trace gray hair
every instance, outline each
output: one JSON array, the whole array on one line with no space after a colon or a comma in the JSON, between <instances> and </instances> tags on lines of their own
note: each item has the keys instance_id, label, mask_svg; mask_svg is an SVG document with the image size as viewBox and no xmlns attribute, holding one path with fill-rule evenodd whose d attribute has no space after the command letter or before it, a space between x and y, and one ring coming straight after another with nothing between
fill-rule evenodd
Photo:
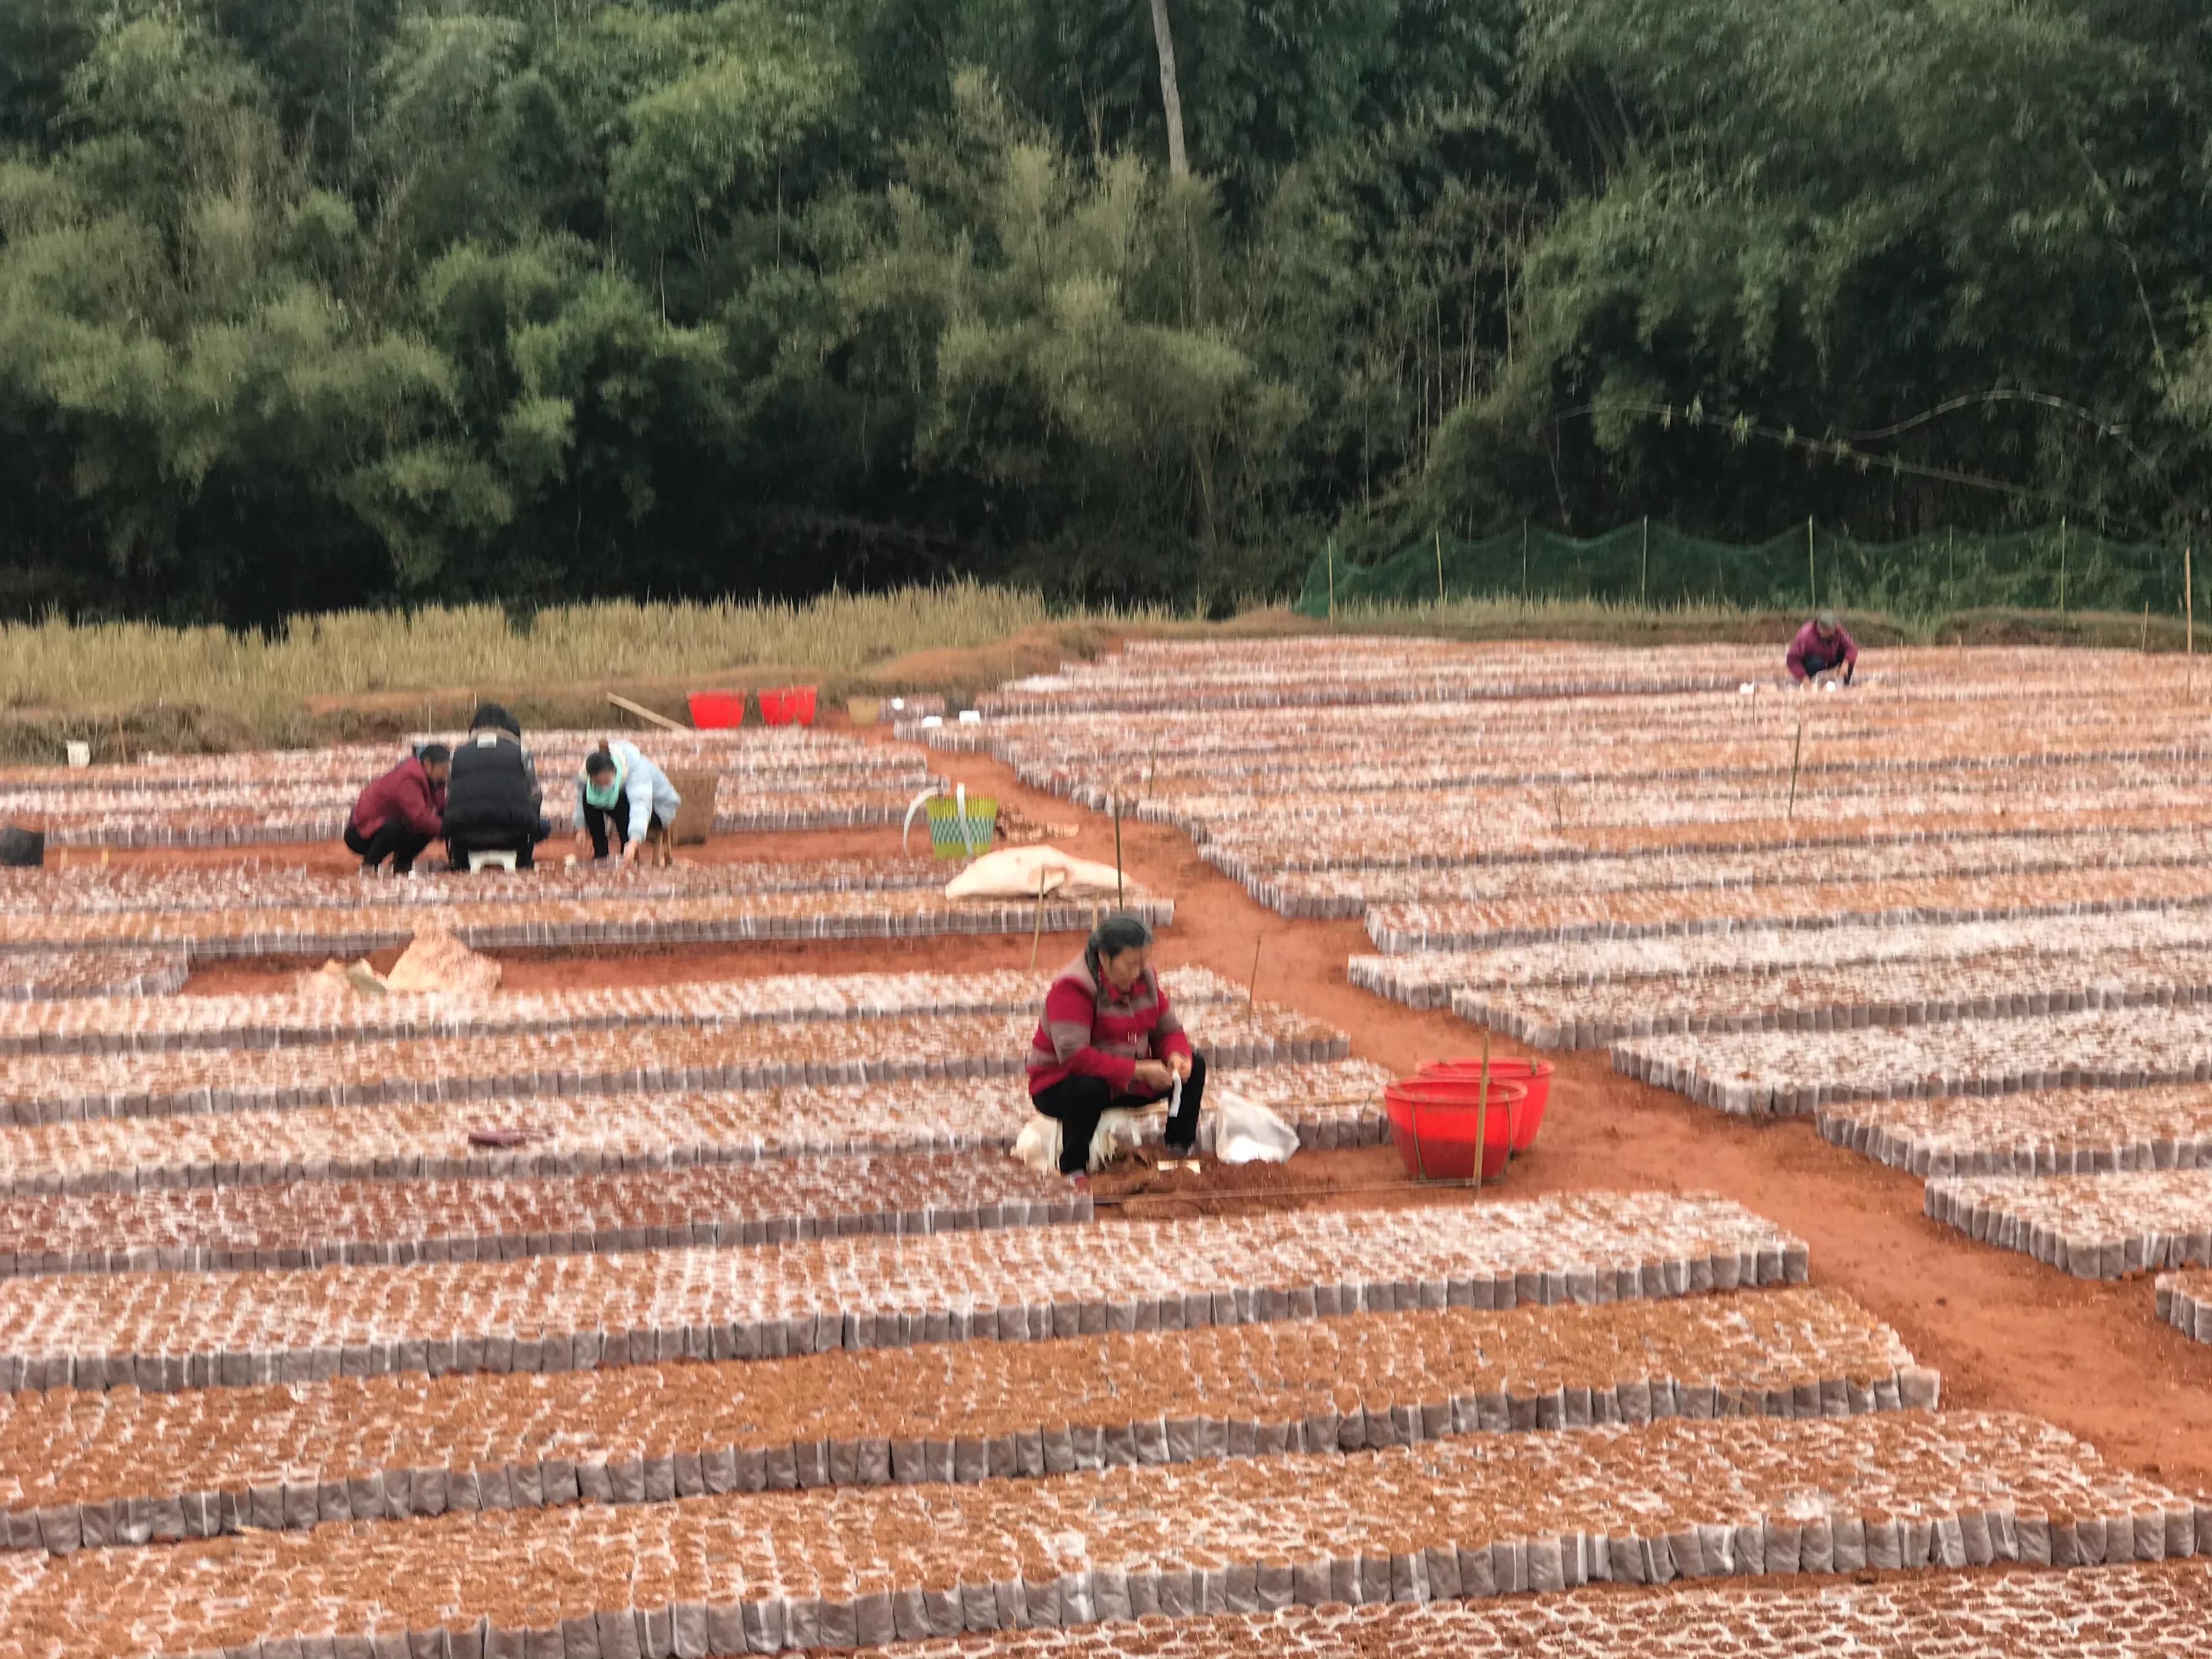
<instances>
[{"instance_id":1,"label":"gray hair","mask_svg":"<svg viewBox=\"0 0 2212 1659\"><path fill-rule=\"evenodd\" d=\"M1139 915L1127 912L1113 912L1103 918L1090 935L1084 952L1085 964L1095 981L1100 980L1102 958L1119 956L1130 950L1149 946L1155 937L1152 927Z\"/></svg>"}]
</instances>

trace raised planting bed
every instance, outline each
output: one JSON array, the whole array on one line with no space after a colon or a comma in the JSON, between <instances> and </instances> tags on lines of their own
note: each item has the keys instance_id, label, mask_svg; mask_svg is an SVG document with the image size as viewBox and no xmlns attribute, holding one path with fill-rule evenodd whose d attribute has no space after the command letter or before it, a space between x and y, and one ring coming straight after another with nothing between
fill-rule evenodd
<instances>
[{"instance_id":1,"label":"raised planting bed","mask_svg":"<svg viewBox=\"0 0 2212 1659\"><path fill-rule=\"evenodd\" d=\"M1072 1474L1054 1479L706 1498L688 1503L451 1515L395 1529L382 1522L343 1522L302 1534L262 1532L179 1549L84 1551L60 1561L28 1560L0 1580L0 1609L34 1654L229 1652L285 1638L408 1632L409 1647L475 1656L556 1651L580 1659L684 1650L722 1653L882 1645L895 1639L1287 1607L1485 1598L1602 1583L1645 1583L1781 1571L1820 1574L2008 1561L2117 1564L2192 1553L2200 1529L2191 1498L2106 1465L2088 1446L2031 1419L1891 1412L1838 1421L1683 1422L1572 1434L1465 1437L1352 1459L1287 1456Z\"/></svg>"},{"instance_id":2,"label":"raised planting bed","mask_svg":"<svg viewBox=\"0 0 2212 1659\"><path fill-rule=\"evenodd\" d=\"M1850 967L1874 971L2033 951L2057 955L2195 948L2212 942L2212 908L2193 906L2118 913L2075 919L2062 929L2040 918L1948 923L1884 922L1871 918L1808 939L1799 929L1751 926L1724 932L1514 945L1480 950L1352 957L1346 971L1352 984L1419 1008L1449 1007L1457 989L1505 991L1525 987L1581 987L1672 981L1701 984L1738 975Z\"/></svg>"},{"instance_id":3,"label":"raised planting bed","mask_svg":"<svg viewBox=\"0 0 2212 1659\"><path fill-rule=\"evenodd\" d=\"M210 1048L270 1048L379 1039L451 1038L665 1026L716 1026L770 1020L851 1020L1041 1010L1049 976L1007 969L966 974L908 973L799 975L494 996L304 994L149 999L138 997L0 1009L0 1054L138 1054ZM1173 1006L1221 1004L1246 998L1245 988L1203 967L1167 969L1160 977Z\"/></svg>"},{"instance_id":4,"label":"raised planting bed","mask_svg":"<svg viewBox=\"0 0 2212 1659\"><path fill-rule=\"evenodd\" d=\"M168 998L183 988L191 972L184 950L158 947L143 950L40 951L0 952L0 1021L20 1013L27 1024L36 1026L44 1009L57 1002L76 1002L88 999L150 1000Z\"/></svg>"},{"instance_id":5,"label":"raised planting bed","mask_svg":"<svg viewBox=\"0 0 2212 1659\"><path fill-rule=\"evenodd\" d=\"M2118 1090L2071 1089L1998 1095L1854 1101L1820 1110L1817 1125L1823 1137L1886 1164L1925 1176L2048 1176L2212 1166L2212 1086L2178 1085Z\"/></svg>"},{"instance_id":6,"label":"raised planting bed","mask_svg":"<svg viewBox=\"0 0 2212 1659\"><path fill-rule=\"evenodd\" d=\"M511 1178L653 1170L805 1156L1009 1148L1034 1113L1024 1080L1005 1076L952 1086L933 1080L796 1087L750 1091L623 1093L240 1111L166 1119L84 1120L0 1129L0 1195L233 1187L312 1180ZM1370 1061L1340 1060L1262 1067L1233 1073L1235 1089L1286 1117L1309 1148L1374 1145L1385 1135L1382 1095L1392 1074ZM474 1137L488 1127L520 1133L518 1147L483 1146ZM1212 1112L1200 1115L1200 1144L1211 1145Z\"/></svg>"},{"instance_id":7,"label":"raised planting bed","mask_svg":"<svg viewBox=\"0 0 2212 1659\"><path fill-rule=\"evenodd\" d=\"M367 902L391 908L613 899L632 901L823 891L872 892L943 887L946 866L927 859L896 857L775 862L682 863L672 868L565 864L553 856L525 874L491 879L478 876L418 873L411 878L366 884L356 873L333 873L252 860L173 868L82 865L54 869L0 871L0 916L34 916L54 913L111 913L358 908ZM565 846L562 825L556 825L553 851Z\"/></svg>"},{"instance_id":8,"label":"raised planting bed","mask_svg":"<svg viewBox=\"0 0 2212 1659\"><path fill-rule=\"evenodd\" d=\"M2199 1341L2212 1344L2212 1273L2201 1269L2160 1275L2155 1285L2156 1306L2159 1317Z\"/></svg>"},{"instance_id":9,"label":"raised planting bed","mask_svg":"<svg viewBox=\"0 0 2212 1659\"><path fill-rule=\"evenodd\" d=\"M401 1371L560 1370L676 1358L752 1358L848 1348L1197 1327L1408 1308L1606 1301L1804 1280L1806 1247L1760 1218L1710 1194L1580 1194L1468 1208L1289 1213L1182 1222L1129 1223L1111 1233L1066 1226L819 1241L739 1252L696 1249L273 1274L198 1273L18 1278L0 1281L0 1389L137 1387L161 1391Z\"/></svg>"},{"instance_id":10,"label":"raised planting bed","mask_svg":"<svg viewBox=\"0 0 2212 1659\"><path fill-rule=\"evenodd\" d=\"M424 1099L497 1100L518 1096L709 1088L763 1089L819 1083L933 1079L951 1081L1021 1074L1037 1015L1022 1013L900 1016L849 1021L757 1020L720 1025L540 1030L472 1037L462 1044L434 1037L332 1042L281 1048L174 1049L151 1054L19 1054L0 1058L0 1120L27 1124L86 1118L174 1115L317 1105L358 1105ZM1197 1004L1186 1024L1194 1042L1225 1067L1343 1058L1349 1043L1344 1034L1278 1005Z\"/></svg>"},{"instance_id":11,"label":"raised planting bed","mask_svg":"<svg viewBox=\"0 0 2212 1659\"><path fill-rule=\"evenodd\" d=\"M1795 890L1788 905L1778 908L1772 895L1756 889L1603 894L1580 898L1561 896L1511 903L1413 903L1372 907L1367 914L1367 932L1383 951L1467 951L1516 944L1721 932L1755 927L1803 934L1870 924L1966 922L2016 918L2065 918L2212 903L2212 869L2163 866L2135 869L1809 885ZM1810 938L1802 947L1808 960L1820 957L1822 940Z\"/></svg>"},{"instance_id":12,"label":"raised planting bed","mask_svg":"<svg viewBox=\"0 0 2212 1659\"><path fill-rule=\"evenodd\" d=\"M964 1228L1060 1224L1090 1219L1090 1197L1000 1153L981 1152L805 1158L624 1176L458 1182L363 1181L0 1200L0 1277L46 1273L314 1268L334 1264L388 1265L692 1246L735 1247L863 1234L923 1234Z\"/></svg>"},{"instance_id":13,"label":"raised planting bed","mask_svg":"<svg viewBox=\"0 0 2212 1659\"><path fill-rule=\"evenodd\" d=\"M1665 1595L1626 1597L1560 1595L1498 1601L1439 1601L1288 1607L1278 1612L1202 1616L1176 1622L1165 1650L1158 1626L1118 1623L1068 1630L1042 1626L962 1638L961 1659L1153 1659L1170 1650L1176 1659L1468 1659L1468 1656L1540 1654L1546 1659L1741 1659L1747 1650L1771 1656L1856 1655L1957 1659L2197 1659L2212 1613L2212 1569L2193 1563L2167 1567L2119 1566L2093 1572L1935 1573L1883 1583L1825 1583L1777 1589L1679 1589ZM950 1650L899 1644L885 1650L885 1659L939 1659Z\"/></svg>"},{"instance_id":14,"label":"raised planting bed","mask_svg":"<svg viewBox=\"0 0 2212 1659\"><path fill-rule=\"evenodd\" d=\"M2132 1088L2152 1085L2212 1081L2212 1014L2202 1010L2141 1007L1831 1033L1747 1033L1714 1036L1674 1036L1621 1041L1611 1051L1617 1071L1733 1112L1805 1115L1837 1102L1895 1097L1995 1095L2081 1087Z\"/></svg>"},{"instance_id":15,"label":"raised planting bed","mask_svg":"<svg viewBox=\"0 0 2212 1659\"><path fill-rule=\"evenodd\" d=\"M2192 1008L2212 1000L2212 941L2196 945L2075 953L2029 950L1944 960L1834 968L1811 965L1689 979L1625 981L1456 992L1451 1004L1455 1015L1534 1047L1558 1049L1597 1048L1626 1038L1676 1033L1724 1035L1749 1031L1819 1032L1900 1027L1973 1018L2018 1018L2087 1009L2124 1009L2146 1006Z\"/></svg>"},{"instance_id":16,"label":"raised planting bed","mask_svg":"<svg viewBox=\"0 0 2212 1659\"><path fill-rule=\"evenodd\" d=\"M435 908L367 902L349 910L329 907L39 915L9 920L6 941L13 949L182 945L194 960L272 955L347 956L404 945L424 926L442 928L475 949L653 945L1030 933L1038 924L1034 904L955 902L927 892L805 891L744 896L661 899L605 896L468 901ZM1047 902L1040 925L1048 933L1088 933L1094 921L1091 906ZM1158 927L1172 923L1173 904L1135 893L1127 907ZM510 878L493 875L476 878L494 885Z\"/></svg>"},{"instance_id":17,"label":"raised planting bed","mask_svg":"<svg viewBox=\"0 0 2212 1659\"><path fill-rule=\"evenodd\" d=\"M1966 1177L1930 1181L1924 1190L1926 1213L1978 1239L2027 1254L2081 1279L2116 1279L2145 1270L2212 1266L2212 1170L2168 1170L2105 1176L2036 1177Z\"/></svg>"},{"instance_id":18,"label":"raised planting bed","mask_svg":"<svg viewBox=\"0 0 2212 1659\"><path fill-rule=\"evenodd\" d=\"M583 1501L631 1503L797 1487L979 1480L1217 1458L1381 1449L1456 1434L1552 1431L1687 1418L1831 1417L1934 1405L1939 1379L1914 1364L1894 1333L1834 1292L1784 1290L1732 1297L1492 1312L1451 1310L1024 1344L981 1344L531 1376L396 1375L304 1385L94 1396L66 1390L0 1395L0 1545L41 1549L76 1534L86 1544L137 1542L441 1510L462 1492L489 1510Z\"/></svg>"},{"instance_id":19,"label":"raised planting bed","mask_svg":"<svg viewBox=\"0 0 2212 1659\"><path fill-rule=\"evenodd\" d=\"M1357 920L1372 904L1431 902L1508 903L1565 894L1784 886L1848 880L1888 880L2059 870L2118 869L2200 862L2212 854L2212 834L2191 829L2135 832L2094 830L2073 834L1775 848L1739 853L1688 853L1437 867L1393 866L1319 871L1276 871L1216 860L1261 902L1287 916Z\"/></svg>"}]
</instances>

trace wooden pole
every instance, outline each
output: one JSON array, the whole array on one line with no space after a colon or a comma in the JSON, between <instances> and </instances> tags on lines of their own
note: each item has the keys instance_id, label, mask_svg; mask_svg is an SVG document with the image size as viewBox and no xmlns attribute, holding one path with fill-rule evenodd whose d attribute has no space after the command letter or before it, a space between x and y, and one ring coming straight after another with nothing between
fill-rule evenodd
<instances>
[{"instance_id":1,"label":"wooden pole","mask_svg":"<svg viewBox=\"0 0 2212 1659\"><path fill-rule=\"evenodd\" d=\"M1522 569L1523 601L1525 605L1528 598L1528 562L1529 528L1528 520L1524 518Z\"/></svg>"},{"instance_id":2,"label":"wooden pole","mask_svg":"<svg viewBox=\"0 0 2212 1659\"><path fill-rule=\"evenodd\" d=\"M1445 598L1444 580L1441 547L1441 532L1439 527L1435 532L1436 564L1437 587L1437 599L1440 606L1443 604Z\"/></svg>"},{"instance_id":3,"label":"wooden pole","mask_svg":"<svg viewBox=\"0 0 2212 1659\"><path fill-rule=\"evenodd\" d=\"M1041 942L1042 916L1046 888L1046 876L1040 871L1033 927L1033 938L1030 970L1033 974L1036 969Z\"/></svg>"},{"instance_id":4,"label":"wooden pole","mask_svg":"<svg viewBox=\"0 0 2212 1659\"><path fill-rule=\"evenodd\" d=\"M1648 605L1649 521L1646 514L1642 520L1642 550L1639 580L1639 605Z\"/></svg>"},{"instance_id":5,"label":"wooden pole","mask_svg":"<svg viewBox=\"0 0 2212 1659\"><path fill-rule=\"evenodd\" d=\"M1794 802L1797 788L1804 729L1804 720L1801 716L1796 731L1790 787L1789 803L1785 817L1794 821Z\"/></svg>"},{"instance_id":6,"label":"wooden pole","mask_svg":"<svg viewBox=\"0 0 2212 1659\"><path fill-rule=\"evenodd\" d=\"M1328 562L1328 617L1333 623L1336 610L1334 574L1334 540L1332 537L1325 544L1325 552Z\"/></svg>"},{"instance_id":7,"label":"wooden pole","mask_svg":"<svg viewBox=\"0 0 2212 1659\"><path fill-rule=\"evenodd\" d=\"M1248 1010L1256 1005L1256 977L1264 936L1263 933L1255 934L1255 956L1251 974L1248 981Z\"/></svg>"},{"instance_id":8,"label":"wooden pole","mask_svg":"<svg viewBox=\"0 0 2212 1659\"><path fill-rule=\"evenodd\" d=\"M2061 556L2057 590L2057 610L2063 615L2066 609L2066 585L2068 557L2069 528L2067 517L2062 516Z\"/></svg>"},{"instance_id":9,"label":"wooden pole","mask_svg":"<svg viewBox=\"0 0 2212 1659\"><path fill-rule=\"evenodd\" d=\"M2185 546L2185 602L2186 623L2186 653L2193 660L2193 547Z\"/></svg>"},{"instance_id":10,"label":"wooden pole","mask_svg":"<svg viewBox=\"0 0 2212 1659\"><path fill-rule=\"evenodd\" d=\"M2148 651L2148 616L2149 606L2146 600L2143 608L2141 633L2139 642L2139 651L2146 654Z\"/></svg>"},{"instance_id":11,"label":"wooden pole","mask_svg":"<svg viewBox=\"0 0 2212 1659\"><path fill-rule=\"evenodd\" d=\"M1474 1166L1471 1174L1470 1185L1479 1193L1483 1180L1487 1119L1491 1035L1486 1027L1484 1033L1480 1083Z\"/></svg>"},{"instance_id":12,"label":"wooden pole","mask_svg":"<svg viewBox=\"0 0 2212 1659\"><path fill-rule=\"evenodd\" d=\"M1115 851L1116 897L1116 909L1126 908L1122 866L1122 843L1120 796L1117 790L1113 797L1113 810Z\"/></svg>"},{"instance_id":13,"label":"wooden pole","mask_svg":"<svg viewBox=\"0 0 2212 1659\"><path fill-rule=\"evenodd\" d=\"M1814 550L1814 519L1808 515L1808 586L1811 591L1813 607L1816 611L1819 608L1819 599Z\"/></svg>"},{"instance_id":14,"label":"wooden pole","mask_svg":"<svg viewBox=\"0 0 2212 1659\"><path fill-rule=\"evenodd\" d=\"M681 732L690 729L675 720L664 716L614 693L608 692L605 700L611 704L664 729Z\"/></svg>"}]
</instances>

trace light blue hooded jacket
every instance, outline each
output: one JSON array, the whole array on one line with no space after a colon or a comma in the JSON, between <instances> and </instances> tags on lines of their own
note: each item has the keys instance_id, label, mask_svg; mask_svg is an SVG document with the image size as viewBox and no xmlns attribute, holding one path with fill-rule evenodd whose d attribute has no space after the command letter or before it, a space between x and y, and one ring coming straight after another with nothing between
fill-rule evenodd
<instances>
[{"instance_id":1,"label":"light blue hooded jacket","mask_svg":"<svg viewBox=\"0 0 2212 1659\"><path fill-rule=\"evenodd\" d=\"M654 817L658 816L664 826L672 825L682 801L665 773L631 743L614 739L607 746L617 764L618 786L629 805L627 840L641 841ZM586 775L579 769L572 825L580 830L585 827Z\"/></svg>"}]
</instances>

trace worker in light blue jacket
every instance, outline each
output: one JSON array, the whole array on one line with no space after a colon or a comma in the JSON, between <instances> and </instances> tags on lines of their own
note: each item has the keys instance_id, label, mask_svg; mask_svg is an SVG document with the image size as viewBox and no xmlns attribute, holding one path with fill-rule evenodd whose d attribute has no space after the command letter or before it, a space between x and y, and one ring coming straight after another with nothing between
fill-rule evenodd
<instances>
[{"instance_id":1,"label":"worker in light blue jacket","mask_svg":"<svg viewBox=\"0 0 2212 1659\"><path fill-rule=\"evenodd\" d=\"M608 857L611 835L625 865L635 860L648 841L665 847L667 833L672 827L682 800L665 772L630 742L608 739L586 758L577 784L574 823L580 855L587 843L595 860Z\"/></svg>"}]
</instances>

